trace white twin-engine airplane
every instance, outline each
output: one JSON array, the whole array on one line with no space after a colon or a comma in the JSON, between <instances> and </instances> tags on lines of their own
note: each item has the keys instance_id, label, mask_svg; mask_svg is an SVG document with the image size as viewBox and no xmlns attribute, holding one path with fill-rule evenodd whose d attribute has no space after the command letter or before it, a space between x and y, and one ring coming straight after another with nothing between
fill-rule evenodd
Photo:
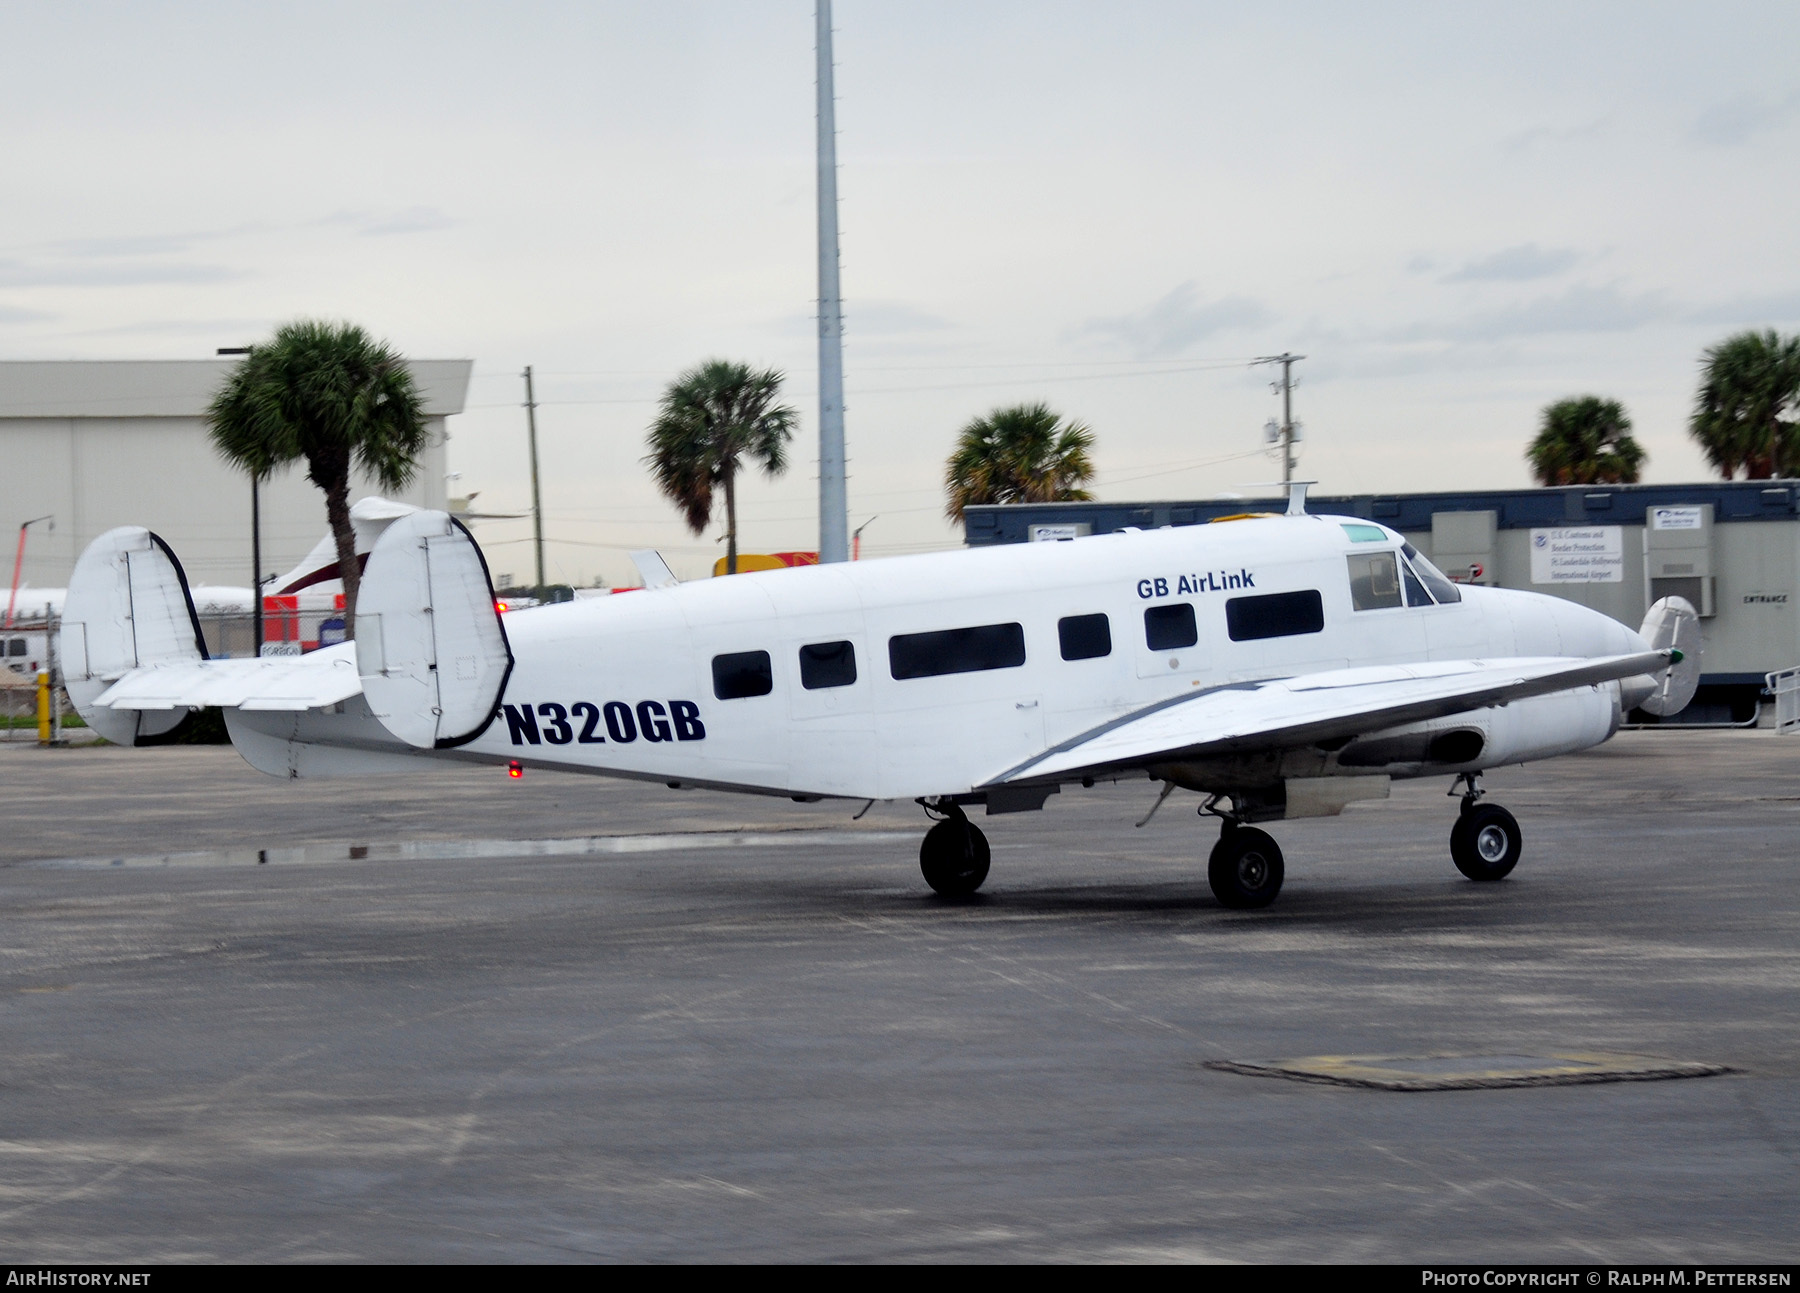
<instances>
[{"instance_id":1,"label":"white twin-engine airplane","mask_svg":"<svg viewBox=\"0 0 1800 1293\"><path fill-rule=\"evenodd\" d=\"M498 615L485 563L469 532L443 512L414 512L392 522L373 547L362 581L354 641L300 657L208 661L178 561L144 528L113 529L85 551L71 581L61 641L69 694L88 723L122 745L172 727L191 706L222 705L234 744L252 766L274 776L353 775L418 768L421 758L547 768L800 799L917 800L936 821L920 847L923 877L939 894L970 894L988 875L989 846L965 810L980 803L989 815L1039 808L1064 786L1145 777L1199 793L1223 827L1208 866L1211 888L1226 907L1262 908L1276 897L1285 874L1281 849L1253 823L1338 813L1349 802L1387 797L1391 778L1452 774L1463 806L1450 838L1454 864L1472 880L1499 880L1518 862L1522 833L1510 812L1482 799L1482 770L1581 750L1609 739L1631 706L1672 714L1690 700L1698 675L1698 619L1679 598L1657 603L1638 632L1563 599L1452 583L1393 531L1359 518L1306 515L1298 492L1287 512L1201 526L754 573Z\"/></svg>"}]
</instances>

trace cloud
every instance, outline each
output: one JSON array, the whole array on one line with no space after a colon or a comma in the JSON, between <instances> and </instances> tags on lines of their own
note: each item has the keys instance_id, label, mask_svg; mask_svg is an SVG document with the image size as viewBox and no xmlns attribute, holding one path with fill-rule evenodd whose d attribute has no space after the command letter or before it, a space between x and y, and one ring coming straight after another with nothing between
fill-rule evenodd
<instances>
[{"instance_id":1,"label":"cloud","mask_svg":"<svg viewBox=\"0 0 1800 1293\"><path fill-rule=\"evenodd\" d=\"M1571 268L1581 257L1572 249L1540 248L1534 242L1505 249L1479 259L1471 261L1439 280L1446 283L1499 281L1518 282L1553 276Z\"/></svg>"},{"instance_id":2,"label":"cloud","mask_svg":"<svg viewBox=\"0 0 1800 1293\"><path fill-rule=\"evenodd\" d=\"M1743 297L1694 311L1687 316L1692 322L1729 325L1766 325L1792 322L1800 319L1800 290L1783 293Z\"/></svg>"},{"instance_id":3,"label":"cloud","mask_svg":"<svg viewBox=\"0 0 1800 1293\"><path fill-rule=\"evenodd\" d=\"M181 255L198 244L221 241L260 231L266 227L255 224L242 224L230 229L206 229L164 234L140 234L62 239L37 244L37 248L55 255L85 258L115 258Z\"/></svg>"},{"instance_id":4,"label":"cloud","mask_svg":"<svg viewBox=\"0 0 1800 1293\"><path fill-rule=\"evenodd\" d=\"M365 223L359 231L363 236L385 236L436 231L451 228L455 222L437 208L413 207Z\"/></svg>"},{"instance_id":5,"label":"cloud","mask_svg":"<svg viewBox=\"0 0 1800 1293\"><path fill-rule=\"evenodd\" d=\"M1692 133L1695 140L1704 144L1726 147L1742 144L1755 135L1781 126L1800 109L1800 89L1771 103L1759 96L1744 96L1713 106L1702 113L1695 123Z\"/></svg>"},{"instance_id":6,"label":"cloud","mask_svg":"<svg viewBox=\"0 0 1800 1293\"><path fill-rule=\"evenodd\" d=\"M140 261L57 263L28 263L13 260L0 262L0 287L99 287L218 283L246 277L244 272L220 265L176 262L145 263Z\"/></svg>"},{"instance_id":7,"label":"cloud","mask_svg":"<svg viewBox=\"0 0 1800 1293\"><path fill-rule=\"evenodd\" d=\"M1235 296L1202 303L1195 282L1182 284L1145 309L1129 315L1089 320L1077 330L1080 334L1101 336L1120 341L1141 358L1176 356L1198 341L1225 330L1258 326L1273 318L1259 302Z\"/></svg>"},{"instance_id":8,"label":"cloud","mask_svg":"<svg viewBox=\"0 0 1800 1293\"><path fill-rule=\"evenodd\" d=\"M878 301L861 303L851 299L844 306L845 329L866 336L882 336L944 330L950 326L947 320L901 302Z\"/></svg>"},{"instance_id":9,"label":"cloud","mask_svg":"<svg viewBox=\"0 0 1800 1293\"><path fill-rule=\"evenodd\" d=\"M1570 142L1595 135L1610 124L1610 116L1601 116L1587 122L1567 127L1538 126L1521 131L1502 139L1499 146L1503 152L1516 153L1527 151L1539 145Z\"/></svg>"},{"instance_id":10,"label":"cloud","mask_svg":"<svg viewBox=\"0 0 1800 1293\"><path fill-rule=\"evenodd\" d=\"M1627 297L1612 286L1601 287L1575 286L1561 293L1503 309L1480 312L1453 319L1415 325L1391 335L1391 339L1403 341L1436 340L1487 342L1519 337L1562 333L1598 333L1628 331L1674 314L1676 310L1658 293Z\"/></svg>"},{"instance_id":11,"label":"cloud","mask_svg":"<svg viewBox=\"0 0 1800 1293\"><path fill-rule=\"evenodd\" d=\"M199 336L209 338L208 346L246 344L267 334L273 327L271 319L221 318L142 321L78 331L74 336L147 335Z\"/></svg>"},{"instance_id":12,"label":"cloud","mask_svg":"<svg viewBox=\"0 0 1800 1293\"><path fill-rule=\"evenodd\" d=\"M340 210L313 222L317 225L349 225L358 235L378 237L444 230L454 226L456 222L436 207L415 206L391 211Z\"/></svg>"},{"instance_id":13,"label":"cloud","mask_svg":"<svg viewBox=\"0 0 1800 1293\"><path fill-rule=\"evenodd\" d=\"M57 317L46 312L4 305L0 305L0 325L41 322Z\"/></svg>"},{"instance_id":14,"label":"cloud","mask_svg":"<svg viewBox=\"0 0 1800 1293\"><path fill-rule=\"evenodd\" d=\"M190 235L135 236L70 239L47 244L51 249L66 255L81 257L121 257L178 254L187 251L195 239Z\"/></svg>"}]
</instances>

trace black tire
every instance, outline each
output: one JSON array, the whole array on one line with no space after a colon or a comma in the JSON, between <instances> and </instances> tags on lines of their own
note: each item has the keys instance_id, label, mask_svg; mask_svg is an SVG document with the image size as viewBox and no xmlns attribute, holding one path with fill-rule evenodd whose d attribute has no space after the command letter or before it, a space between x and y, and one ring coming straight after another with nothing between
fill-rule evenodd
<instances>
[{"instance_id":1,"label":"black tire","mask_svg":"<svg viewBox=\"0 0 1800 1293\"><path fill-rule=\"evenodd\" d=\"M1284 877L1284 862L1280 848L1271 836L1256 828L1239 827L1225 831L1211 853L1208 871L1209 882L1218 902L1231 909L1255 909L1269 906L1279 893Z\"/></svg>"},{"instance_id":2,"label":"black tire","mask_svg":"<svg viewBox=\"0 0 1800 1293\"><path fill-rule=\"evenodd\" d=\"M1451 853L1456 867L1466 877L1475 881L1497 881L1507 876L1516 866L1522 852L1522 835L1517 821L1509 811L1497 804L1478 803L1463 811L1451 832Z\"/></svg>"},{"instance_id":3,"label":"black tire","mask_svg":"<svg viewBox=\"0 0 1800 1293\"><path fill-rule=\"evenodd\" d=\"M990 847L983 832L964 818L951 818L939 822L928 831L921 844L920 853L921 870L928 885L940 895L951 897L968 896L978 890L988 875L990 864Z\"/></svg>"}]
</instances>

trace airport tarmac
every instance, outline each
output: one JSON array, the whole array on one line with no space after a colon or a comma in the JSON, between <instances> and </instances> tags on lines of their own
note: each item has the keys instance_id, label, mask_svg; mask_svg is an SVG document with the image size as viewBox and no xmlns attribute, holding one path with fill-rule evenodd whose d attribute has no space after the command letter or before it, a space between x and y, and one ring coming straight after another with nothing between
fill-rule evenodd
<instances>
[{"instance_id":1,"label":"airport tarmac","mask_svg":"<svg viewBox=\"0 0 1800 1293\"><path fill-rule=\"evenodd\" d=\"M809 805L483 767L346 783L269 781L222 748L0 750L0 1249L9 1261L912 1261L1793 1262L1800 1250L1800 739L1761 732L1627 732L1594 752L1488 776L1490 795L1520 816L1527 852L1507 882L1473 885L1449 863L1447 777L1399 786L1391 800L1270 828L1287 851L1287 888L1267 912L1221 910L1203 875L1214 832L1182 794L1140 831L1156 787L1144 782L1059 795L1042 812L983 819L995 856L988 888L968 903L937 901L918 878L916 805ZM1613 1051L1730 1067L1730 1074L1665 1081L1425 1092L1351 1088L1204 1067L1294 1057L1526 1056Z\"/></svg>"}]
</instances>

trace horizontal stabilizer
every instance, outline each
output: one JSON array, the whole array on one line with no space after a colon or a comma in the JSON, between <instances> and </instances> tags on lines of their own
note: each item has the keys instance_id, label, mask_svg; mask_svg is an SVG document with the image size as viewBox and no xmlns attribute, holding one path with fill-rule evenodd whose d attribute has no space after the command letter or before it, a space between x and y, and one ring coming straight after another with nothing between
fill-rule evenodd
<instances>
[{"instance_id":1,"label":"horizontal stabilizer","mask_svg":"<svg viewBox=\"0 0 1800 1293\"><path fill-rule=\"evenodd\" d=\"M1276 680L1227 685L1167 700L1081 735L994 778L991 784L1069 777L1255 749L1291 748L1662 670L1679 658L1677 651L1663 650L1590 659L1542 658L1449 661L1338 670Z\"/></svg>"},{"instance_id":2,"label":"horizontal stabilizer","mask_svg":"<svg viewBox=\"0 0 1800 1293\"><path fill-rule=\"evenodd\" d=\"M152 711L209 706L255 710L295 711L334 705L360 693L361 685L351 644L340 644L304 656L213 660L156 665L134 670L96 698L94 705L118 711Z\"/></svg>"},{"instance_id":3,"label":"horizontal stabilizer","mask_svg":"<svg viewBox=\"0 0 1800 1293\"><path fill-rule=\"evenodd\" d=\"M1684 598L1674 596L1661 599L1651 606L1638 632L1653 647L1659 649L1676 648L1681 657L1662 674L1653 678L1656 690L1638 706L1650 714L1662 717L1671 716L1683 710L1692 699L1698 687L1704 651L1700 621L1694 607Z\"/></svg>"},{"instance_id":4,"label":"horizontal stabilizer","mask_svg":"<svg viewBox=\"0 0 1800 1293\"><path fill-rule=\"evenodd\" d=\"M130 746L142 738L170 731L185 715L185 711L114 710L99 703L99 697L135 671L155 667L194 667L205 661L207 654L183 569L165 542L143 527L118 527L100 536L84 550L70 578L59 641L65 686L73 704L91 728L113 743Z\"/></svg>"}]
</instances>

